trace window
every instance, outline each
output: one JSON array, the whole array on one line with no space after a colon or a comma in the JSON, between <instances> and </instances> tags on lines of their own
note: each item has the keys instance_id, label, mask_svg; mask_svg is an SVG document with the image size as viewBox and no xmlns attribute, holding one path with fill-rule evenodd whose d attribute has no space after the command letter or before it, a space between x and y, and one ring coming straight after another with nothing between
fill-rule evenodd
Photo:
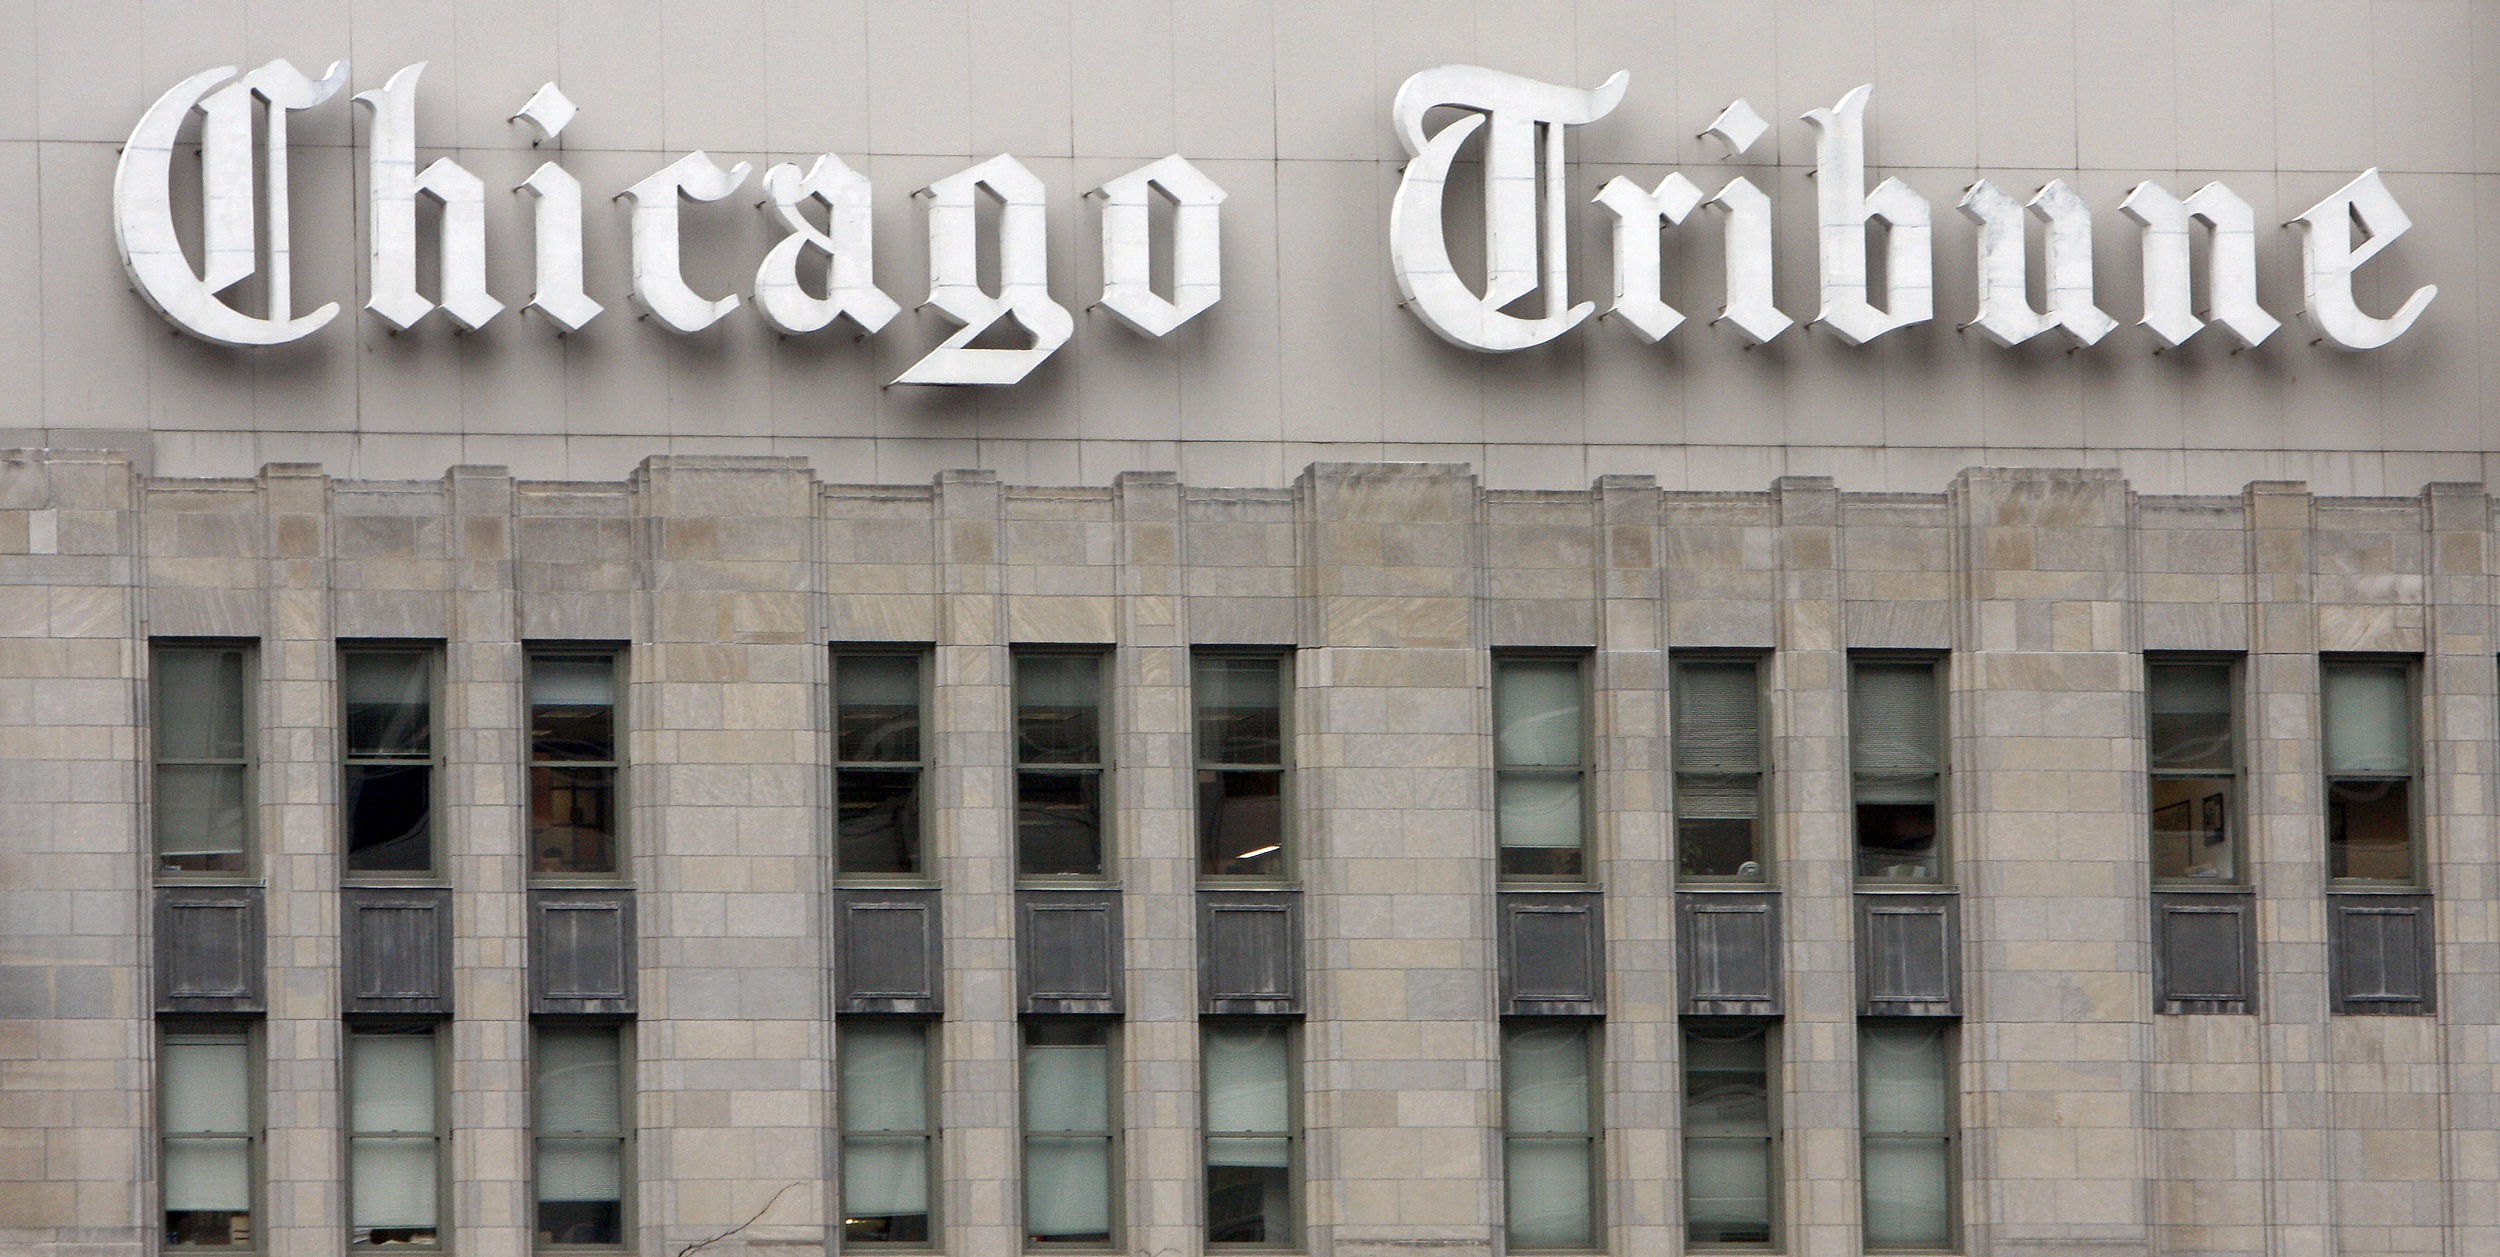
<instances>
[{"instance_id":1,"label":"window","mask_svg":"<svg viewBox=\"0 0 2500 1257\"><path fill-rule=\"evenodd\" d=\"M1943 1023L1862 1023L1859 1035L1862 1100L1864 1223L1868 1249L1939 1249L1953 1243L1952 1206L1955 1171L1955 1095L1950 1054L1950 1026Z\"/></svg>"},{"instance_id":2,"label":"window","mask_svg":"<svg viewBox=\"0 0 2500 1257\"><path fill-rule=\"evenodd\" d=\"M1677 660L1673 673L1675 805L1679 876L1687 880L1765 882L1766 844L1762 841L1763 749L1758 659L1706 658Z\"/></svg>"},{"instance_id":3,"label":"window","mask_svg":"<svg viewBox=\"0 0 2500 1257\"><path fill-rule=\"evenodd\" d=\"M2146 667L2151 861L2156 884L2238 884L2243 877L2238 854L2237 752L2234 725L2235 687L2231 663L2207 660L2148 660Z\"/></svg>"},{"instance_id":4,"label":"window","mask_svg":"<svg viewBox=\"0 0 2500 1257\"><path fill-rule=\"evenodd\" d=\"M2405 662L2329 661L2321 668L2330 878L2347 883L2410 886L2418 883L2412 836L2415 759L2412 668Z\"/></svg>"},{"instance_id":5,"label":"window","mask_svg":"<svg viewBox=\"0 0 2500 1257\"><path fill-rule=\"evenodd\" d=\"M347 1035L350 1235L355 1246L435 1247L439 1244L440 1147L443 1135L438 1101L436 1036L432 1027L354 1030Z\"/></svg>"},{"instance_id":6,"label":"window","mask_svg":"<svg viewBox=\"0 0 2500 1257\"><path fill-rule=\"evenodd\" d=\"M431 725L437 653L421 648L354 648L343 651L341 684L345 707L346 751L342 797L346 812L347 868L350 874L423 874L433 871L432 807L435 754Z\"/></svg>"},{"instance_id":7,"label":"window","mask_svg":"<svg viewBox=\"0 0 2500 1257\"><path fill-rule=\"evenodd\" d=\"M1109 1027L1102 1022L1035 1020L1025 1021L1022 1069L1024 1218L1027 1242L1037 1245L1109 1245L1114 1233L1114 1120L1111 1096L1113 1071Z\"/></svg>"},{"instance_id":8,"label":"window","mask_svg":"<svg viewBox=\"0 0 2500 1257\"><path fill-rule=\"evenodd\" d=\"M1776 1174L1771 1097L1771 1026L1766 1023L1688 1021L1683 1028L1685 1210L1688 1244L1694 1248L1767 1247L1772 1240Z\"/></svg>"},{"instance_id":9,"label":"window","mask_svg":"<svg viewBox=\"0 0 2500 1257\"><path fill-rule=\"evenodd\" d=\"M841 1152L840 1199L844 1244L924 1244L932 1240L932 1123L928 1024L919 1021L851 1019L839 1026Z\"/></svg>"},{"instance_id":10,"label":"window","mask_svg":"<svg viewBox=\"0 0 2500 1257\"><path fill-rule=\"evenodd\" d=\"M918 653L840 652L833 657L836 744L834 781L838 871L844 875L923 876L921 785L924 767L921 716L923 702L922 657Z\"/></svg>"},{"instance_id":11,"label":"window","mask_svg":"<svg viewBox=\"0 0 2500 1257\"><path fill-rule=\"evenodd\" d=\"M1496 771L1496 828L1502 877L1583 878L1586 874L1585 842L1587 759L1585 684L1582 662L1574 657L1496 657L1493 664Z\"/></svg>"},{"instance_id":12,"label":"window","mask_svg":"<svg viewBox=\"0 0 2500 1257\"><path fill-rule=\"evenodd\" d=\"M1106 871L1103 811L1104 743L1101 714L1103 657L1100 653L1020 652L1015 657L1014 695L1017 744L1017 825L1019 873L1026 876L1100 876Z\"/></svg>"},{"instance_id":13,"label":"window","mask_svg":"<svg viewBox=\"0 0 2500 1257\"><path fill-rule=\"evenodd\" d=\"M254 1219L260 1136L257 1052L248 1026L183 1027L167 1025L162 1032L159 1067L163 1241L167 1247L249 1249L259 1246Z\"/></svg>"},{"instance_id":14,"label":"window","mask_svg":"<svg viewBox=\"0 0 2500 1257\"><path fill-rule=\"evenodd\" d=\"M1593 1036L1588 1023L1506 1022L1503 1027L1502 1064L1506 1231L1510 1250L1583 1249L1596 1246L1596 1118L1592 1066Z\"/></svg>"},{"instance_id":15,"label":"window","mask_svg":"<svg viewBox=\"0 0 2500 1257\"><path fill-rule=\"evenodd\" d=\"M1208 1023L1203 1026L1207 1241L1212 1244L1253 1244L1285 1248L1295 1243L1295 1088L1290 1024L1278 1022Z\"/></svg>"},{"instance_id":16,"label":"window","mask_svg":"<svg viewBox=\"0 0 2500 1257\"><path fill-rule=\"evenodd\" d=\"M157 644L152 653L154 786L153 826L160 873L246 875L251 867L252 738L246 699L248 656L241 646Z\"/></svg>"},{"instance_id":17,"label":"window","mask_svg":"<svg viewBox=\"0 0 2500 1257\"><path fill-rule=\"evenodd\" d=\"M566 652L533 650L528 659L526 687L531 726L530 846L535 875L614 875L621 869L617 804L620 770L617 707L618 656L613 652Z\"/></svg>"},{"instance_id":18,"label":"window","mask_svg":"<svg viewBox=\"0 0 2500 1257\"><path fill-rule=\"evenodd\" d=\"M536 1058L533 1078L534 1166L537 1243L541 1246L623 1246L624 1236L627 1128L624 1026L538 1026L535 1031Z\"/></svg>"},{"instance_id":19,"label":"window","mask_svg":"<svg viewBox=\"0 0 2500 1257\"><path fill-rule=\"evenodd\" d=\"M1940 824L1943 757L1938 668L1935 660L1863 659L1852 661L1850 720L1852 781L1860 881L1937 883L1945 877Z\"/></svg>"},{"instance_id":20,"label":"window","mask_svg":"<svg viewBox=\"0 0 2500 1257\"><path fill-rule=\"evenodd\" d=\"M1192 690L1195 712L1200 873L1206 877L1282 877L1287 873L1286 750L1284 697L1288 690L1284 657L1197 653L1192 660Z\"/></svg>"}]
</instances>

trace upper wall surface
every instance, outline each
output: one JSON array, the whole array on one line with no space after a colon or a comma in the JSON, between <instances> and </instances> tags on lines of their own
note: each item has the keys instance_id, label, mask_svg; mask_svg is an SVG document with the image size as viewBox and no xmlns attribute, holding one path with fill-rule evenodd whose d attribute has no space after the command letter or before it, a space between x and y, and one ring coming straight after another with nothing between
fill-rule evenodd
<instances>
[{"instance_id":1,"label":"upper wall surface","mask_svg":"<svg viewBox=\"0 0 2500 1257\"><path fill-rule=\"evenodd\" d=\"M1106 484L1120 470L1174 470L1191 484L1281 485L1312 460L1467 461L1495 488L1581 487L1600 474L1653 474L1668 488L1753 488L1780 474L1831 475L1848 490L1934 492L1972 463L2117 467L2145 493L2226 493L2253 479L2304 479L2326 494L2412 493L2428 480L2493 481L2500 337L2500 6L2456 0L2399 3L1719 0L1384 5L1325 0L943 0L914 4L829 0L251 0L15 0L0 9L0 217L0 443L119 448L159 475L246 475L265 462L319 462L344 475L430 478L450 464L506 464L525 477L616 479L653 453L801 456L831 482L920 483L942 467L989 467L1010 483ZM1572 132L1572 295L1603 302L1610 288L1608 215L1585 199L1616 174L1648 187L1680 168L1707 192L1742 172L1776 200L1777 303L1802 323L1816 311L1811 129L1798 116L1870 82L1869 180L1897 175L1934 206L1937 318L1860 348L1803 328L1749 352L1730 328L1710 328L1722 285L1720 216L1700 213L1668 234L1666 297L1694 320L1655 347L1594 320L1544 348L1496 358L1448 347L1398 304L1385 227L1403 158L1388 104L1408 74L1468 62L1585 88L1628 69L1630 92L1610 117ZM292 118L295 308L339 301L339 320L294 346L235 352L181 337L130 291L114 255L110 201L118 150L149 102L191 73L283 57L310 71L348 59L349 92ZM633 317L623 188L694 149L760 166L833 152L874 180L877 281L907 308L882 334L779 337L749 307L688 338ZM346 98L421 60L420 162L448 154L487 183L490 290L515 308L531 294L530 198L503 193L552 158L585 184L588 290L608 312L573 336L513 311L462 337L438 317L397 335L365 311L364 120ZM924 298L928 243L916 188L1004 151L1047 184L1050 290L1077 318L1073 340L1019 386L954 390L882 387L952 329ZM2098 302L2123 325L2095 348L1999 348L1958 328L1976 313L1974 226L1952 207L1981 174L2022 197L2051 177L2071 180L2093 208ZM2220 178L2256 209L2260 302L2287 325L2259 349L2232 354L2211 335L2165 354L2141 327L2139 229L2115 207L2141 179L2181 193ZM1100 310L1099 211L1084 192L1175 150L1225 188L1222 303L1162 342L1138 337ZM2300 323L2300 241L2276 225L2375 165L2414 227L2363 270L2362 305L2382 315L2422 283L2441 289L2422 322L2391 348L2351 355L2312 345ZM699 293L752 293L756 263L778 235L752 183L720 204L685 206L686 272ZM549 79L583 108L561 140L535 150L507 116ZM1750 155L1729 163L1694 134L1739 96L1774 124Z\"/></svg>"}]
</instances>

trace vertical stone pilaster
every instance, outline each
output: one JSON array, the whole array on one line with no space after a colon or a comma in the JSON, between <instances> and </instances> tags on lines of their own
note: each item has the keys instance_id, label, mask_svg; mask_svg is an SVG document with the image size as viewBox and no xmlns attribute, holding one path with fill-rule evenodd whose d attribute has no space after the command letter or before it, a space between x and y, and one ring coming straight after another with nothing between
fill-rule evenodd
<instances>
[{"instance_id":1,"label":"vertical stone pilaster","mask_svg":"<svg viewBox=\"0 0 2500 1257\"><path fill-rule=\"evenodd\" d=\"M1770 681L1774 804L1773 857L1785 924L1786 1010L1780 1047L1784 1214L1791 1251L1803 1257L1856 1253L1860 1199L1854 1167L1859 1160L1853 931L1854 834L1851 822L1847 709L1848 662L1842 617L1840 496L1828 478L1791 476L1774 483L1779 539L1780 583Z\"/></svg>"},{"instance_id":2,"label":"vertical stone pilaster","mask_svg":"<svg viewBox=\"0 0 2500 1257\"><path fill-rule=\"evenodd\" d=\"M933 844L945 926L946 1010L940 1041L942 1217L947 1252L958 1257L1011 1257L1023 1250L1019 1182L1018 1042L1014 918L1015 853L1011 664L1007 646L1001 490L994 472L949 470L936 479L939 617L931 720L936 822Z\"/></svg>"}]
</instances>

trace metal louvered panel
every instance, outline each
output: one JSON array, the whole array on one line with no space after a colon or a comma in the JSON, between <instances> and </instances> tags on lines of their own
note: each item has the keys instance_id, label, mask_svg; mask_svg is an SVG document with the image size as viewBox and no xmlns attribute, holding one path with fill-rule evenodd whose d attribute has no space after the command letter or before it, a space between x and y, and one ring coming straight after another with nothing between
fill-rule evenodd
<instances>
[{"instance_id":1,"label":"metal louvered panel","mask_svg":"<svg viewBox=\"0 0 2500 1257\"><path fill-rule=\"evenodd\" d=\"M166 1013L233 1013L266 1011L263 890L256 886L183 886L158 888L155 907L156 1009Z\"/></svg>"},{"instance_id":2,"label":"metal louvered panel","mask_svg":"<svg viewBox=\"0 0 2500 1257\"><path fill-rule=\"evenodd\" d=\"M2428 893L2342 893L2329 895L2332 993L2335 1013L2358 1015L2420 1015L2435 1012L2436 979L2434 962L2432 899Z\"/></svg>"},{"instance_id":3,"label":"metal louvered panel","mask_svg":"<svg viewBox=\"0 0 2500 1257\"><path fill-rule=\"evenodd\" d=\"M2160 1012L2168 1014L2241 1014L2255 1012L2253 896L2247 893L2154 892L2156 989Z\"/></svg>"},{"instance_id":4,"label":"metal louvered panel","mask_svg":"<svg viewBox=\"0 0 2500 1257\"><path fill-rule=\"evenodd\" d=\"M1514 1016L1597 1016L1605 1011L1605 981L1602 900L1595 892L1504 892L1499 898L1502 1013Z\"/></svg>"},{"instance_id":5,"label":"metal louvered panel","mask_svg":"<svg viewBox=\"0 0 2500 1257\"><path fill-rule=\"evenodd\" d=\"M342 890L342 1003L346 1013L447 1015L452 1012L451 967L451 891L441 888L350 888Z\"/></svg>"},{"instance_id":6,"label":"metal louvered panel","mask_svg":"<svg viewBox=\"0 0 2500 1257\"><path fill-rule=\"evenodd\" d=\"M1211 1015L1294 1015L1303 1012L1300 893L1292 890L1265 891L1212 891L1199 893L1198 951L1200 964L1201 1012Z\"/></svg>"},{"instance_id":7,"label":"metal louvered panel","mask_svg":"<svg viewBox=\"0 0 2500 1257\"><path fill-rule=\"evenodd\" d=\"M942 969L939 891L927 889L847 889L838 893L835 977L836 1011L846 1014L882 1013L926 1016L942 1013Z\"/></svg>"},{"instance_id":8,"label":"metal louvered panel","mask_svg":"<svg viewBox=\"0 0 2500 1257\"><path fill-rule=\"evenodd\" d=\"M635 918L633 891L621 889L551 889L531 891L531 993L533 1014L632 1015L636 1010Z\"/></svg>"},{"instance_id":9,"label":"metal louvered panel","mask_svg":"<svg viewBox=\"0 0 2500 1257\"><path fill-rule=\"evenodd\" d=\"M1117 1014L1122 1011L1123 965L1120 897L1116 890L1026 891L1017 893L1019 988L1023 1013L1040 1015Z\"/></svg>"},{"instance_id":10,"label":"metal louvered panel","mask_svg":"<svg viewBox=\"0 0 2500 1257\"><path fill-rule=\"evenodd\" d=\"M1857 896L1860 1016L1958 1016L1959 958L1958 897L1951 893L1860 892Z\"/></svg>"},{"instance_id":11,"label":"metal louvered panel","mask_svg":"<svg viewBox=\"0 0 2500 1257\"><path fill-rule=\"evenodd\" d=\"M1782 1013L1779 905L1779 893L1764 891L1732 892L1687 891L1678 893L1678 944L1683 1010L1686 1015L1721 1016L1773 1016Z\"/></svg>"}]
</instances>

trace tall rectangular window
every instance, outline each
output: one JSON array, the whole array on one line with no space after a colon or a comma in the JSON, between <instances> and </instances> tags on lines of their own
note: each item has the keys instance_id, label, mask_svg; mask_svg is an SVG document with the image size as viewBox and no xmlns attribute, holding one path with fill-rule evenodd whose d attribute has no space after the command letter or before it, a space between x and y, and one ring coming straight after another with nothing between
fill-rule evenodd
<instances>
[{"instance_id":1,"label":"tall rectangular window","mask_svg":"<svg viewBox=\"0 0 2500 1257\"><path fill-rule=\"evenodd\" d=\"M1288 823L1285 786L1288 763L1284 699L1289 690L1286 659L1280 656L1201 653L1192 657L1192 692L1195 711L1197 805L1201 877L1278 878L1287 873Z\"/></svg>"},{"instance_id":2,"label":"tall rectangular window","mask_svg":"<svg viewBox=\"0 0 2500 1257\"><path fill-rule=\"evenodd\" d=\"M618 721L618 656L612 651L571 651L533 649L527 660L526 690L531 724L530 843L534 872L539 875L614 875L622 868L618 806L621 763Z\"/></svg>"},{"instance_id":3,"label":"tall rectangular window","mask_svg":"<svg viewBox=\"0 0 2500 1257\"><path fill-rule=\"evenodd\" d=\"M1850 719L1852 781L1859 877L1862 881L1931 883L1944 879L1940 799L1944 759L1938 671L1935 660L1879 659L1852 660Z\"/></svg>"},{"instance_id":4,"label":"tall rectangular window","mask_svg":"<svg viewBox=\"0 0 2500 1257\"><path fill-rule=\"evenodd\" d=\"M244 647L231 645L158 643L151 654L154 771L153 826L160 873L245 875L251 868L252 747L247 688L248 655Z\"/></svg>"},{"instance_id":5,"label":"tall rectangular window","mask_svg":"<svg viewBox=\"0 0 2500 1257\"><path fill-rule=\"evenodd\" d=\"M1863 1022L1859 1037L1862 1098L1862 1166L1865 1242L1868 1249L1938 1249L1951 1247L1955 1165L1955 1101L1949 1023Z\"/></svg>"},{"instance_id":6,"label":"tall rectangular window","mask_svg":"<svg viewBox=\"0 0 2500 1257\"><path fill-rule=\"evenodd\" d=\"M350 648L342 651L341 684L345 707L346 751L342 797L346 813L347 869L350 874L425 874L434 870L432 811L436 751L432 723L438 652L421 648Z\"/></svg>"},{"instance_id":7,"label":"tall rectangular window","mask_svg":"<svg viewBox=\"0 0 2500 1257\"><path fill-rule=\"evenodd\" d=\"M354 1030L347 1035L349 1154L349 1222L352 1243L362 1247L438 1247L440 1242L439 1207L443 1130L439 1102L437 1041L434 1027Z\"/></svg>"},{"instance_id":8,"label":"tall rectangular window","mask_svg":"<svg viewBox=\"0 0 2500 1257\"><path fill-rule=\"evenodd\" d=\"M1493 659L1496 784L1496 825L1501 875L1513 878L1585 878L1586 781L1589 773L1584 670L1580 659L1526 655Z\"/></svg>"},{"instance_id":9,"label":"tall rectangular window","mask_svg":"<svg viewBox=\"0 0 2500 1257\"><path fill-rule=\"evenodd\" d=\"M932 1147L933 1137L928 1024L913 1019L850 1019L839 1026L841 1152L840 1199L845 1244L926 1244L932 1239Z\"/></svg>"},{"instance_id":10,"label":"tall rectangular window","mask_svg":"<svg viewBox=\"0 0 2500 1257\"><path fill-rule=\"evenodd\" d=\"M1019 874L1027 876L1101 876L1106 870L1104 791L1106 760L1102 710L1104 659L1100 652L1020 651L1015 656L1014 695L1017 750L1017 823Z\"/></svg>"},{"instance_id":11,"label":"tall rectangular window","mask_svg":"<svg viewBox=\"0 0 2500 1257\"><path fill-rule=\"evenodd\" d=\"M2328 661L2322 665L2322 705L2330 877L2343 883L2407 886L2419 884L2414 834L2415 719L2413 666L2396 661Z\"/></svg>"},{"instance_id":12,"label":"tall rectangular window","mask_svg":"<svg viewBox=\"0 0 2500 1257\"><path fill-rule=\"evenodd\" d=\"M532 1083L537 1243L542 1246L621 1246L624 1242L625 1192L628 1136L624 1028L616 1025L582 1026L541 1025L535 1028L535 1057Z\"/></svg>"},{"instance_id":13,"label":"tall rectangular window","mask_svg":"<svg viewBox=\"0 0 2500 1257\"><path fill-rule=\"evenodd\" d=\"M1103 1245L1111 1243L1115 1229L1115 1121L1112 1094L1113 1067L1109 1025L1100 1022L1029 1020L1023 1024L1022 1086L1023 1134L1023 1202L1027 1243L1038 1245Z\"/></svg>"},{"instance_id":14,"label":"tall rectangular window","mask_svg":"<svg viewBox=\"0 0 2500 1257\"><path fill-rule=\"evenodd\" d=\"M260 1160L258 1059L250 1029L243 1025L182 1027L168 1025L163 1030L158 1060L163 1243L168 1247L244 1250L260 1247L254 1220Z\"/></svg>"},{"instance_id":15,"label":"tall rectangular window","mask_svg":"<svg viewBox=\"0 0 2500 1257\"><path fill-rule=\"evenodd\" d=\"M1502 1057L1506 1233L1512 1251L1593 1248L1597 1239L1597 1132L1593 1059L1594 1037L1589 1023L1508 1022L1503 1025Z\"/></svg>"},{"instance_id":16,"label":"tall rectangular window","mask_svg":"<svg viewBox=\"0 0 2500 1257\"><path fill-rule=\"evenodd\" d=\"M2175 885L2231 885L2243 880L2238 851L2238 758L2235 735L2233 666L2220 660L2148 660L2146 666L2149 780L2149 828L2153 880Z\"/></svg>"},{"instance_id":17,"label":"tall rectangular window","mask_svg":"<svg viewBox=\"0 0 2500 1257\"><path fill-rule=\"evenodd\" d=\"M921 720L923 701L922 656L915 652L837 651L832 662L836 742L834 783L838 871L845 876L882 875L917 877L924 875L921 784L925 767Z\"/></svg>"},{"instance_id":18,"label":"tall rectangular window","mask_svg":"<svg viewBox=\"0 0 2500 1257\"><path fill-rule=\"evenodd\" d=\"M1286 1247L1295 1243L1295 1093L1290 1024L1278 1022L1207 1023L1202 1027L1208 1243Z\"/></svg>"},{"instance_id":19,"label":"tall rectangular window","mask_svg":"<svg viewBox=\"0 0 2500 1257\"><path fill-rule=\"evenodd\" d=\"M1685 1211L1689 1247L1765 1247L1772 1242L1776 1176L1772 1111L1771 1028L1767 1023L1689 1021L1683 1029L1685 1099L1684 1148Z\"/></svg>"},{"instance_id":20,"label":"tall rectangular window","mask_svg":"<svg viewBox=\"0 0 2500 1257\"><path fill-rule=\"evenodd\" d=\"M1762 817L1764 756L1759 667L1757 658L1703 658L1676 660L1673 674L1675 805L1679 876L1694 881L1762 882L1768 879Z\"/></svg>"}]
</instances>

